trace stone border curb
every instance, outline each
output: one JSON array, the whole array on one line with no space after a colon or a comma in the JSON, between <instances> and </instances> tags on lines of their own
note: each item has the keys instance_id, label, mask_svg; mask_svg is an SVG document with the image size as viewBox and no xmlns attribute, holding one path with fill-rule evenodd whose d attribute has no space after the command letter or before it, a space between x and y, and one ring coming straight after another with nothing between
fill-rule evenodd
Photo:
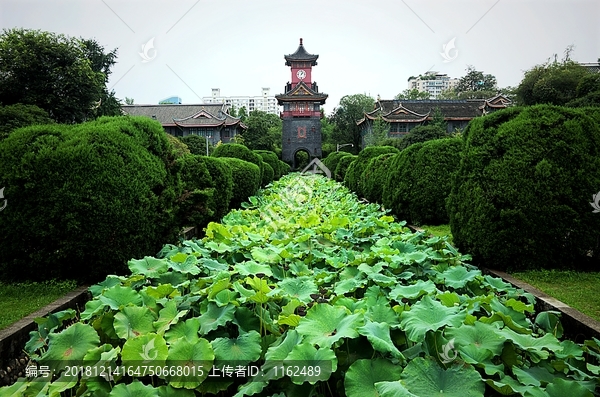
<instances>
[{"instance_id":1,"label":"stone border curb","mask_svg":"<svg viewBox=\"0 0 600 397\"><path fill-rule=\"evenodd\" d=\"M4 367L6 362L12 358L19 357L25 345L29 339L29 333L37 329L37 325L34 320L35 318L47 316L48 314L71 308L76 310L83 311L85 304L92 297L88 290L89 286L81 286L73 291L11 325L0 331L0 367Z\"/></svg>"},{"instance_id":2,"label":"stone border curb","mask_svg":"<svg viewBox=\"0 0 600 397\"><path fill-rule=\"evenodd\" d=\"M510 283L516 287L534 295L536 297L535 312L544 311L557 311L561 313L560 320L563 327L565 336L574 341L580 343L587 339L595 338L600 339L600 322L597 321L587 316L575 309L522 281L515 278L504 272L485 268L480 268L482 272L501 278L505 281Z\"/></svg>"}]
</instances>

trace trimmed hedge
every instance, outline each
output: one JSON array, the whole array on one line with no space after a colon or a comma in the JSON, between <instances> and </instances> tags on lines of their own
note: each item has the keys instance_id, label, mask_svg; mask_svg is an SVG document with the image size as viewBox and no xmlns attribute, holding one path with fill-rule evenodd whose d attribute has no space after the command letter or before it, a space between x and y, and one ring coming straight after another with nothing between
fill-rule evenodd
<instances>
[{"instance_id":1,"label":"trimmed hedge","mask_svg":"<svg viewBox=\"0 0 600 397\"><path fill-rule=\"evenodd\" d=\"M453 186L448 205L453 240L462 251L471 253L476 261L493 268L515 270L531 268L578 267L592 266L599 271L599 251L600 217L590 205L590 198L600 190L600 124L581 110L545 105L507 109L471 121L464 133L465 145L461 162L453 181Z\"/></svg>"},{"instance_id":2,"label":"trimmed hedge","mask_svg":"<svg viewBox=\"0 0 600 397\"><path fill-rule=\"evenodd\" d=\"M54 124L54 120L50 118L46 111L35 105L26 105L21 103L5 106L0 106L0 140L1 140L7 137L11 131L23 127L32 125L49 124Z\"/></svg>"},{"instance_id":3,"label":"trimmed hedge","mask_svg":"<svg viewBox=\"0 0 600 397\"><path fill-rule=\"evenodd\" d=\"M180 166L180 175L182 183L183 192L179 199L177 208L178 224L182 226L195 226L199 228L205 227L215 216L215 199L217 199L213 181L204 160L205 156L201 156L189 154L178 158L177 161Z\"/></svg>"},{"instance_id":4,"label":"trimmed hedge","mask_svg":"<svg viewBox=\"0 0 600 397\"><path fill-rule=\"evenodd\" d=\"M368 164L370 160L382 154L389 153L399 153L399 150L391 146L372 146L366 148L359 152L357 159L348 168L344 180L344 184L351 190L357 194L361 198L364 194L363 188L360 182L361 176Z\"/></svg>"},{"instance_id":5,"label":"trimmed hedge","mask_svg":"<svg viewBox=\"0 0 600 397\"><path fill-rule=\"evenodd\" d=\"M233 196L231 200L230 207L232 209L240 208L242 203L246 201L251 196L255 195L259 190L261 182L261 177L260 170L257 165L237 158L233 158L223 157L228 167L231 169L233 178Z\"/></svg>"},{"instance_id":6,"label":"trimmed hedge","mask_svg":"<svg viewBox=\"0 0 600 397\"><path fill-rule=\"evenodd\" d=\"M354 161L358 156L350 154L351 155L341 157L336 165L335 172L332 174L335 175L335 181L343 182L348 168Z\"/></svg>"},{"instance_id":7,"label":"trimmed hedge","mask_svg":"<svg viewBox=\"0 0 600 397\"><path fill-rule=\"evenodd\" d=\"M287 163L283 161L279 160L279 167L281 172L281 176L288 174L291 170L291 166Z\"/></svg>"},{"instance_id":8,"label":"trimmed hedge","mask_svg":"<svg viewBox=\"0 0 600 397\"><path fill-rule=\"evenodd\" d=\"M364 197L369 201L382 203L383 188L389 172L390 172L391 160L396 154L392 153L384 153L370 160L367 166L361 176L361 184L363 187Z\"/></svg>"},{"instance_id":9,"label":"trimmed hedge","mask_svg":"<svg viewBox=\"0 0 600 397\"><path fill-rule=\"evenodd\" d=\"M274 171L272 167L267 163L263 163L263 167L264 167L262 175L261 186L266 186L274 180Z\"/></svg>"},{"instance_id":10,"label":"trimmed hedge","mask_svg":"<svg viewBox=\"0 0 600 397\"><path fill-rule=\"evenodd\" d=\"M220 221L229 211L233 194L233 176L232 171L229 167L226 158L219 158L202 156L211 178L212 186L215 190L215 193L212 198L211 208L213 208L214 213L211 221Z\"/></svg>"},{"instance_id":11,"label":"trimmed hedge","mask_svg":"<svg viewBox=\"0 0 600 397\"><path fill-rule=\"evenodd\" d=\"M160 124L146 118L114 117L76 125L48 125L27 127L13 131L6 139L0 142L0 186L5 187L4 195L8 204L1 214L0 231L0 278L17 280L76 279L82 282L95 282L110 274L128 274L126 262L132 258L155 254L166 242L175 241L179 231L175 217L175 199L182 193L172 148Z\"/></svg>"},{"instance_id":12,"label":"trimmed hedge","mask_svg":"<svg viewBox=\"0 0 600 397\"><path fill-rule=\"evenodd\" d=\"M420 225L426 224L433 225L445 224L450 221L446 209L446 199L451 192L452 174L458 168L462 147L462 138L445 138L412 144L395 157L388 165L388 169L384 171L387 175L383 188L383 204L388 209L400 220L405 220L411 224Z\"/></svg>"},{"instance_id":13,"label":"trimmed hedge","mask_svg":"<svg viewBox=\"0 0 600 397\"><path fill-rule=\"evenodd\" d=\"M279 179L282 175L282 170L279 162L280 160L274 152L266 150L254 150L253 152L261 156L262 160L266 163L270 165L274 172L273 180Z\"/></svg>"},{"instance_id":14,"label":"trimmed hedge","mask_svg":"<svg viewBox=\"0 0 600 397\"><path fill-rule=\"evenodd\" d=\"M236 158L252 163L256 164L259 168L260 172L260 180L262 181L264 169L262 157L259 154L255 153L247 147L243 145L234 143L228 143L226 144L222 144L217 146L213 152L211 156L218 157L225 157Z\"/></svg>"},{"instance_id":15,"label":"trimmed hedge","mask_svg":"<svg viewBox=\"0 0 600 397\"><path fill-rule=\"evenodd\" d=\"M345 156L352 155L351 153L347 152L339 151L341 152L333 152L323 159L323 163L331 172L333 177L335 170L340 159Z\"/></svg>"}]
</instances>

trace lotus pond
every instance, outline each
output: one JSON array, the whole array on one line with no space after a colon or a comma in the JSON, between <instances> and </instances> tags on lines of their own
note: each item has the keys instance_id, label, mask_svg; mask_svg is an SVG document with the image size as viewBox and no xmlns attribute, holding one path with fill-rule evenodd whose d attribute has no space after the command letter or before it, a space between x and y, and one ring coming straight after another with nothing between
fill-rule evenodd
<instances>
[{"instance_id":1,"label":"lotus pond","mask_svg":"<svg viewBox=\"0 0 600 397\"><path fill-rule=\"evenodd\" d=\"M563 338L559 318L552 312L534 313L534 297L496 278L484 275L442 237L428 237L423 233L412 233L374 204L364 205L343 186L321 176L291 174L249 199L244 209L230 212L221 223L209 223L204 240L184 241L180 246L166 245L158 255L129 261L129 276L110 276L90 289L93 296L82 313L68 310L38 320L39 328L33 332L25 350L38 365L30 377L0 389L0 396L183 396L269 396L274 397L339 396L357 397L440 396L486 396L507 395L565 397L594 396L600 373L600 341L593 339L579 345Z\"/></svg>"}]
</instances>

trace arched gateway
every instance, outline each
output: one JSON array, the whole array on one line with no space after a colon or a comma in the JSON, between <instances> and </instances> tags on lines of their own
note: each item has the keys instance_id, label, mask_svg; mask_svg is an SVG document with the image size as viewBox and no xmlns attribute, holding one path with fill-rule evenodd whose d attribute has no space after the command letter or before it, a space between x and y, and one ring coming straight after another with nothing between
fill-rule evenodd
<instances>
[{"instance_id":1,"label":"arched gateway","mask_svg":"<svg viewBox=\"0 0 600 397\"><path fill-rule=\"evenodd\" d=\"M281 117L283 121L282 146L282 159L296 169L295 158L295 153L302 149L308 152L311 159L322 157L322 140L320 119L322 114L320 106L324 104L328 94L319 93L316 82L312 82L312 66L317 65L318 55L309 54L303 47L302 39L300 39L300 45L294 54L284 56L286 61L285 65L291 67L291 82L286 83L285 93L276 96L279 105L283 106Z\"/></svg>"}]
</instances>

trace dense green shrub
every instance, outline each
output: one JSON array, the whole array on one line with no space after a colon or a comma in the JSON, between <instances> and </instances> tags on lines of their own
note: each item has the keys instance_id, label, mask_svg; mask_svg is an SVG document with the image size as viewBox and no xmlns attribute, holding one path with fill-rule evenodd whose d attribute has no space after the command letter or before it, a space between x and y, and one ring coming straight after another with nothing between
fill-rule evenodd
<instances>
[{"instance_id":1,"label":"dense green shrub","mask_svg":"<svg viewBox=\"0 0 600 397\"><path fill-rule=\"evenodd\" d=\"M249 197L257 193L260 187L261 181L261 177L260 170L256 164L235 158L222 157L226 162L227 166L231 169L233 178L233 195L230 204L230 209L235 209L240 208L241 204L246 201Z\"/></svg>"},{"instance_id":2,"label":"dense green shrub","mask_svg":"<svg viewBox=\"0 0 600 397\"><path fill-rule=\"evenodd\" d=\"M291 166L287 163L283 161L280 160L279 163L279 168L281 172L281 176L288 174L291 170Z\"/></svg>"},{"instance_id":3,"label":"dense green shrub","mask_svg":"<svg viewBox=\"0 0 600 397\"><path fill-rule=\"evenodd\" d=\"M471 121L464 133L465 145L461 162L453 182L452 192L448 200L448 208L454 241L460 249L473 254L475 259L489 267L504 269L542 268L568 266L581 266L592 263L598 270L600 218L590 205L590 198L600 190L600 125L581 110L544 105L523 108L511 108ZM594 259L585 256L593 252Z\"/></svg>"},{"instance_id":4,"label":"dense green shrub","mask_svg":"<svg viewBox=\"0 0 600 397\"><path fill-rule=\"evenodd\" d=\"M391 146L401 150L405 148L406 143L402 142L403 138L386 138L381 141L381 146Z\"/></svg>"},{"instance_id":5,"label":"dense green shrub","mask_svg":"<svg viewBox=\"0 0 600 397\"><path fill-rule=\"evenodd\" d=\"M216 190L207 166L205 162L206 156L201 156L189 154L176 159L180 166L180 176L182 184L182 194L177 201L177 210L178 224L181 226L193 226L201 228L205 227L215 216L216 208L214 207Z\"/></svg>"},{"instance_id":6,"label":"dense green shrub","mask_svg":"<svg viewBox=\"0 0 600 397\"><path fill-rule=\"evenodd\" d=\"M339 159L336 166L335 171L331 174L335 176L335 180L339 182L343 182L348 168L352 163L358 156L356 155L347 155L349 156L344 156Z\"/></svg>"},{"instance_id":7,"label":"dense green shrub","mask_svg":"<svg viewBox=\"0 0 600 397\"><path fill-rule=\"evenodd\" d=\"M245 146L241 144L233 143L229 143L223 144L217 146L213 152L211 156L220 157L227 157L236 158L256 164L259 168L260 172L260 181L262 181L264 169L262 157Z\"/></svg>"},{"instance_id":8,"label":"dense green shrub","mask_svg":"<svg viewBox=\"0 0 600 397\"><path fill-rule=\"evenodd\" d=\"M361 184L363 188L364 197L371 202L377 202L382 203L383 187L390 169L391 159L397 154L393 153L384 153L370 160L367 166L361 176Z\"/></svg>"},{"instance_id":9,"label":"dense green shrub","mask_svg":"<svg viewBox=\"0 0 600 397\"><path fill-rule=\"evenodd\" d=\"M338 163L341 158L348 155L352 155L350 154L352 153L341 151L337 152L333 152L323 159L323 164L331 171L332 175L332 178Z\"/></svg>"},{"instance_id":10,"label":"dense green shrub","mask_svg":"<svg viewBox=\"0 0 600 397\"><path fill-rule=\"evenodd\" d=\"M181 141L181 140L174 136L170 134L166 134L167 138L173 147L174 151L176 157L180 157L182 156L191 154L191 153L187 145Z\"/></svg>"},{"instance_id":11,"label":"dense green shrub","mask_svg":"<svg viewBox=\"0 0 600 397\"><path fill-rule=\"evenodd\" d=\"M264 163L263 166L264 167L262 176L261 185L261 186L265 186L274 181L274 171L272 167L268 163Z\"/></svg>"},{"instance_id":12,"label":"dense green shrub","mask_svg":"<svg viewBox=\"0 0 600 397\"><path fill-rule=\"evenodd\" d=\"M210 206L214 210L212 221L218 221L229 212L230 205L233 194L233 176L232 171L229 167L226 160L228 158L203 157L206 166L211 177L212 186L215 190L215 193L212 198L213 202Z\"/></svg>"},{"instance_id":13,"label":"dense green shrub","mask_svg":"<svg viewBox=\"0 0 600 397\"><path fill-rule=\"evenodd\" d=\"M278 180L282 175L282 170L280 165L278 156L274 152L266 150L254 150L254 152L261 156L263 161L271 166L274 172L273 179Z\"/></svg>"},{"instance_id":14,"label":"dense green shrub","mask_svg":"<svg viewBox=\"0 0 600 397\"><path fill-rule=\"evenodd\" d=\"M0 142L0 186L5 187L4 195L8 205L2 212L0 226L0 277L6 278L39 280L53 278L76 279L83 281L95 281L111 273L124 274L128 271L126 263L129 259L155 253L167 241L174 241L178 232L175 216L175 198L180 195L180 186L173 151L160 124L153 120L121 117L114 117L73 126L61 125L48 125L27 127L13 131L6 139Z\"/></svg>"},{"instance_id":15,"label":"dense green shrub","mask_svg":"<svg viewBox=\"0 0 600 397\"><path fill-rule=\"evenodd\" d=\"M188 135L183 137L177 138L182 142L187 145L188 148L191 153L197 155L207 155L206 144L206 138L196 135ZM209 154L213 148L210 144L209 146Z\"/></svg>"},{"instance_id":16,"label":"dense green shrub","mask_svg":"<svg viewBox=\"0 0 600 397\"><path fill-rule=\"evenodd\" d=\"M10 132L18 128L33 125L55 123L49 116L47 112L39 107L34 105L14 104L15 105L4 106L0 106L0 140L6 138Z\"/></svg>"},{"instance_id":17,"label":"dense green shrub","mask_svg":"<svg viewBox=\"0 0 600 397\"><path fill-rule=\"evenodd\" d=\"M458 138L446 138L414 144L405 149L388 164L387 177L383 186L383 204L388 209L399 219L417 225L429 224L435 225L448 223L449 219L446 209L445 201L451 191L452 173L456 171L459 163L462 146L462 140Z\"/></svg>"},{"instance_id":18,"label":"dense green shrub","mask_svg":"<svg viewBox=\"0 0 600 397\"><path fill-rule=\"evenodd\" d=\"M348 188L354 192L361 198L364 194L360 179L362 174L370 160L382 154L389 153L399 153L399 150L390 146L370 146L360 151L356 160L348 168L344 179L344 183Z\"/></svg>"}]
</instances>

